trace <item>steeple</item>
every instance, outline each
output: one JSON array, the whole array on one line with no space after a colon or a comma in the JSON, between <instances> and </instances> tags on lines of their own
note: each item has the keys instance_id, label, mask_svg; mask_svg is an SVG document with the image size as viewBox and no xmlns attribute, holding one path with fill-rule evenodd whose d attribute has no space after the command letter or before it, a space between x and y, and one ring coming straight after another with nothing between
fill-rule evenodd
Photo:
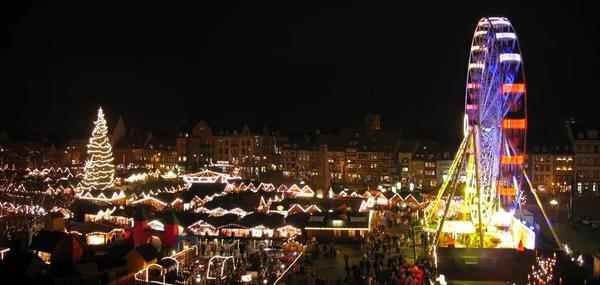
<instances>
[{"instance_id":1,"label":"steeple","mask_svg":"<svg viewBox=\"0 0 600 285\"><path fill-rule=\"evenodd\" d=\"M367 108L367 114L378 114L379 112L378 108L377 107L377 84L375 76L371 77L371 92L370 97Z\"/></svg>"},{"instance_id":2,"label":"steeple","mask_svg":"<svg viewBox=\"0 0 600 285\"><path fill-rule=\"evenodd\" d=\"M127 130L124 123L122 116L120 116L112 134L112 146L114 147L119 140L127 136Z\"/></svg>"},{"instance_id":3,"label":"steeple","mask_svg":"<svg viewBox=\"0 0 600 285\"><path fill-rule=\"evenodd\" d=\"M245 124L243 129L242 131L242 135L251 135L251 133L247 124Z\"/></svg>"},{"instance_id":4,"label":"steeple","mask_svg":"<svg viewBox=\"0 0 600 285\"><path fill-rule=\"evenodd\" d=\"M377 101L376 96L377 92L376 85L376 78L371 76L371 96L369 104L367 108L367 111L365 115L365 126L367 129L372 131L380 129L380 114L377 108Z\"/></svg>"}]
</instances>

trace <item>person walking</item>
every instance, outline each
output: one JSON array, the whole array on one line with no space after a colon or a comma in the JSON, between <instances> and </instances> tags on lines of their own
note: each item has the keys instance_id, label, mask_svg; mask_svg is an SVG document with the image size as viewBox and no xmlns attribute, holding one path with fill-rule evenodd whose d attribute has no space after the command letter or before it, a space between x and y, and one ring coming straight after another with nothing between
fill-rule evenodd
<instances>
[{"instance_id":1,"label":"person walking","mask_svg":"<svg viewBox=\"0 0 600 285\"><path fill-rule=\"evenodd\" d=\"M344 256L345 266L348 267L349 267L349 261L350 257L348 253L349 252L345 252Z\"/></svg>"}]
</instances>

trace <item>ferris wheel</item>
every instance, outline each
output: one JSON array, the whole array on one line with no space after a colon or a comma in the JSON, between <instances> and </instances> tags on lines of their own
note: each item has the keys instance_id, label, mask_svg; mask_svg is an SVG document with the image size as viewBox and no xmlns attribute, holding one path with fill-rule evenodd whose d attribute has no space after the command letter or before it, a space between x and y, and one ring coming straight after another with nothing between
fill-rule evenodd
<instances>
[{"instance_id":1,"label":"ferris wheel","mask_svg":"<svg viewBox=\"0 0 600 285\"><path fill-rule=\"evenodd\" d=\"M449 169L447 178L443 181L435 199L425 209L424 225L430 230L436 233L433 244L438 245L442 233L453 234L456 230L456 220L470 221L478 233L479 248L486 245L484 233L490 227L512 231L515 211L520 204L523 196L522 186L527 181L524 173L527 129L526 88L522 59L516 34L511 24L506 18L494 17L481 18L478 23L473 36L467 74L464 125L465 136ZM505 235L501 237L503 247L514 247L518 246L512 234ZM450 207L455 201L459 206ZM454 219L446 223L448 216ZM491 242L490 247L497 247Z\"/></svg>"},{"instance_id":2,"label":"ferris wheel","mask_svg":"<svg viewBox=\"0 0 600 285\"><path fill-rule=\"evenodd\" d=\"M475 204L474 198L481 200L484 218L490 217L490 212L501 209L512 213L524 197L521 187L524 182L527 122L526 89L523 63L516 33L510 21L502 17L488 17L480 19L473 35L467 74L464 131L473 133L473 147L466 151L471 151L474 158L474 177L466 182L479 189L480 194L465 198ZM471 210L473 215L475 210Z\"/></svg>"}]
</instances>

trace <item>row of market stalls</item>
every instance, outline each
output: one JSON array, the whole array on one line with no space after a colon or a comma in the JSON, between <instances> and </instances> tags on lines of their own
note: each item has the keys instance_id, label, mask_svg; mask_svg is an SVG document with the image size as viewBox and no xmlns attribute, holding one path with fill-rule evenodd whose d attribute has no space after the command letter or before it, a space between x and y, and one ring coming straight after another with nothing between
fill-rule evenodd
<instances>
[{"instance_id":1,"label":"row of market stalls","mask_svg":"<svg viewBox=\"0 0 600 285\"><path fill-rule=\"evenodd\" d=\"M210 171L204 171L184 177L185 186L153 190L132 195L121 204L109 199L108 206L83 206L85 222L96 223L111 223L127 230L134 225L133 213L138 209L143 209L148 215L146 226L149 231L164 231L165 221L161 219L161 213L176 213L178 221L176 235L184 235L253 238L285 238L299 234L303 229L308 236L346 236L351 237L364 234L369 229L371 217L371 209L404 206L420 207L426 202L418 191L404 190L398 192L375 190L357 192L346 189L330 189L326 192L315 193L308 185L275 186L270 183L244 182L239 180L232 181L225 175ZM91 197L107 197L106 190L95 196L89 191ZM111 195L123 200L123 192L116 192ZM299 223L292 223L299 217L306 217Z\"/></svg>"},{"instance_id":2,"label":"row of market stalls","mask_svg":"<svg viewBox=\"0 0 600 285\"><path fill-rule=\"evenodd\" d=\"M222 237L261 238L286 238L300 234L302 230L306 230L308 237L317 236L346 237L362 236L368 231L370 222L369 210L365 206L365 200L350 198L342 198L331 200L326 203L315 204L306 199L286 199L279 201L272 201L268 209L264 204L264 197L250 196L255 198L241 197L242 203L235 205L233 200L229 207L222 205L223 207L216 206L212 209L201 207L199 212L183 211L176 212L179 222L178 234L187 235ZM133 216L136 209L145 209L149 215L154 215L155 219L149 218L148 228L159 231L164 228L164 224L160 217L165 212L172 212L173 209L157 209L151 204L139 204L130 206L114 206L110 208L102 209L96 205L87 205L84 209L84 223L77 223L67 228L69 232L79 233L89 245L103 245L113 240L124 236L124 231L129 229L133 223ZM367 209L362 211L352 211L357 208ZM256 211L261 207L267 211Z\"/></svg>"},{"instance_id":3,"label":"row of market stalls","mask_svg":"<svg viewBox=\"0 0 600 285\"><path fill-rule=\"evenodd\" d=\"M346 189L329 189L326 196L321 193L316 193L310 186L294 184L290 186L282 185L276 186L271 183L249 182L234 180L228 175L208 170L184 176L185 186L174 187L133 194L127 201L122 201L125 197L124 192L116 190L102 191L79 193L79 197L83 199L106 201L116 203L122 202L135 203L140 200L153 198L157 204L164 206L180 203L183 208L192 208L191 203L200 204L211 200L216 197L226 195L230 193L253 192L264 196L268 193L278 193L283 198L330 198L351 197L368 199L369 205L392 206L404 202L423 203L423 198L418 191L406 190L398 192L374 190L359 192Z\"/></svg>"},{"instance_id":4,"label":"row of market stalls","mask_svg":"<svg viewBox=\"0 0 600 285\"><path fill-rule=\"evenodd\" d=\"M194 194L190 191L182 191L175 193L162 192L152 196L149 195L125 207L112 206L101 210L98 206L86 207L85 222L110 222L126 228L132 224L131 213L137 208L145 208L149 214L156 213L175 211L182 222L179 233L188 235L230 237L252 237L256 238L267 237L273 238L290 236L288 225L289 221L285 222L283 218L295 216L314 216L312 223L306 223L310 218L294 227L297 231L306 230L309 236L346 236L351 237L364 234L369 229L370 217L360 225L356 225L343 219L339 219L340 212L352 216L361 216L360 221L365 220L364 213L368 214L371 208L375 206L377 199L388 199L381 193L359 195L355 192L348 194L343 192L330 199L287 198L276 192L238 192L220 196L215 196L209 201L192 198L197 207L191 208L176 205L187 204L186 196L180 194L187 193ZM414 201L414 195L408 193L403 200L400 194L395 193L389 197L398 203L419 203ZM163 228L163 223L158 218L148 225L151 229L155 224L158 229ZM271 217L283 217L275 222L265 219L264 215ZM322 224L308 226L318 221ZM327 234L319 231L333 231ZM252 219L258 216L262 219Z\"/></svg>"},{"instance_id":5,"label":"row of market stalls","mask_svg":"<svg viewBox=\"0 0 600 285\"><path fill-rule=\"evenodd\" d=\"M285 240L303 235L305 237L347 237L352 238L366 235L370 227L371 217L371 212L316 212L312 213L300 212L285 216L277 213L263 213L255 212L241 217L234 214L227 214L220 216L213 216L202 213L191 213L180 212L174 213L176 219L172 219L174 214L169 211L157 212L153 217L147 219L145 232L151 234L166 234L171 233L178 236L162 237L166 240L172 239L176 240L191 236L201 239L221 238L228 239L280 239ZM168 230L176 226L178 230ZM140 241L146 238L140 237Z\"/></svg>"},{"instance_id":6,"label":"row of market stalls","mask_svg":"<svg viewBox=\"0 0 600 285\"><path fill-rule=\"evenodd\" d=\"M52 168L36 169L38 168L32 169L28 168L24 171L28 172L27 176L49 176L55 179L58 178L63 178L68 179L76 177L82 178L84 176L81 174L73 175L70 170L70 169L66 167L62 168L56 167L50 167Z\"/></svg>"},{"instance_id":7,"label":"row of market stalls","mask_svg":"<svg viewBox=\"0 0 600 285\"><path fill-rule=\"evenodd\" d=\"M327 198L315 198L307 195L303 192L293 192L290 196L289 192L269 191L264 190L233 192L227 191L227 184L193 184L188 191L150 193L133 200L130 204L150 204L160 210L167 208L173 208L179 210L190 210L196 212L228 211L238 209L244 210L238 212L242 214L256 210L263 211L269 208L280 212L291 210L287 207L281 208L271 208L272 204L287 200L296 201L310 201L314 204L327 203L321 201L340 200L350 200L365 201L350 210L366 211L371 208L376 207L410 206L414 207L421 206L425 202L422 195L418 191L382 192L376 190L361 192L341 190L336 194L332 188Z\"/></svg>"}]
</instances>

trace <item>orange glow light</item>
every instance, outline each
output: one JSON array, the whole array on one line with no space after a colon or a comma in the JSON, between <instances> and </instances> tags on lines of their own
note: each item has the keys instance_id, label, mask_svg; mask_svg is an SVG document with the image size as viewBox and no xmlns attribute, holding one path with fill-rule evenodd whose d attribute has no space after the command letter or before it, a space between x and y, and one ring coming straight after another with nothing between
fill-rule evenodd
<instances>
[{"instance_id":1,"label":"orange glow light","mask_svg":"<svg viewBox=\"0 0 600 285\"><path fill-rule=\"evenodd\" d=\"M525 85L526 84L520 83L516 84L503 84L501 88L502 89L502 93L525 93L526 90Z\"/></svg>"},{"instance_id":2,"label":"orange glow light","mask_svg":"<svg viewBox=\"0 0 600 285\"><path fill-rule=\"evenodd\" d=\"M503 129L525 129L526 127L526 119L503 119L502 125Z\"/></svg>"},{"instance_id":3,"label":"orange glow light","mask_svg":"<svg viewBox=\"0 0 600 285\"><path fill-rule=\"evenodd\" d=\"M506 187L498 186L497 190L497 194L503 196L517 196L517 192L515 188L513 187Z\"/></svg>"},{"instance_id":4,"label":"orange glow light","mask_svg":"<svg viewBox=\"0 0 600 285\"><path fill-rule=\"evenodd\" d=\"M513 155L515 156L502 155L501 158L501 164L523 164L524 162L524 155Z\"/></svg>"}]
</instances>

